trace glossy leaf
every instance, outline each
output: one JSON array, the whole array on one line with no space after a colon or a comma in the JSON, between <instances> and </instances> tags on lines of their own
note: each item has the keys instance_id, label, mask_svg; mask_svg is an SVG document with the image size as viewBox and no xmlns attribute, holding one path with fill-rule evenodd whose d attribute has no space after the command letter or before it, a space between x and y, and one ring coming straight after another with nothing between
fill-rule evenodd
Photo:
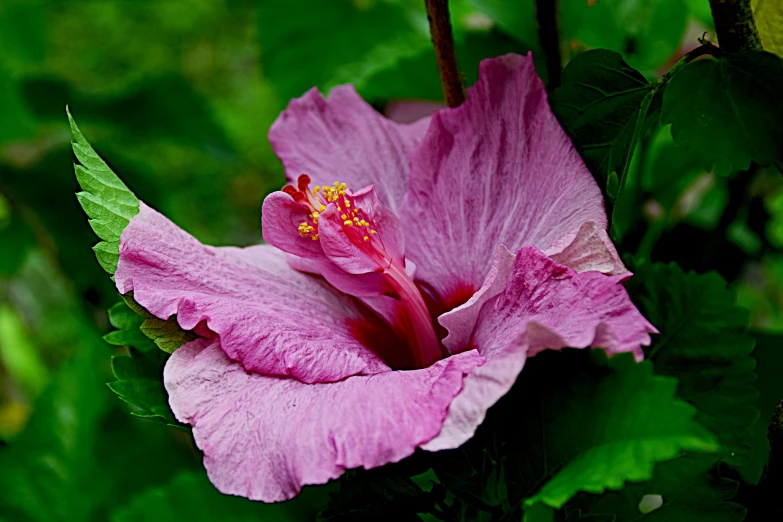
<instances>
[{"instance_id":1,"label":"glossy leaf","mask_svg":"<svg viewBox=\"0 0 783 522\"><path fill-rule=\"evenodd\" d=\"M606 195L612 200L616 198L623 187L634 149L639 138L644 120L655 93L655 86L647 81L642 74L627 65L620 55L614 52L599 49L584 53L572 60L563 72L562 85L551 94L550 102L556 114Z\"/></svg>"},{"instance_id":2,"label":"glossy leaf","mask_svg":"<svg viewBox=\"0 0 783 522\"><path fill-rule=\"evenodd\" d=\"M646 351L647 358L653 362L657 373L674 377L679 381L677 392L678 397L693 404L697 410L696 420L717 435L722 446L723 460L737 467L746 463L750 448L748 444L749 428L759 415L754 405L758 393L755 388L755 362L751 354L755 340L744 332L748 318L747 312L735 305L735 293L726 287L725 281L716 273L702 274L686 273L675 264L647 264L631 268L636 273L627 285L630 295L641 311L661 332Z\"/></svg>"},{"instance_id":3,"label":"glossy leaf","mask_svg":"<svg viewBox=\"0 0 783 522\"><path fill-rule=\"evenodd\" d=\"M777 55L760 51L741 51L718 58L708 58L690 62L669 81L663 96L662 123L672 123L672 136L678 145L690 148L701 160L706 169L714 168L719 174L728 174L734 171L748 169L752 161L763 165L783 162L783 127L779 126L783 115L783 99L779 96L783 89L783 63Z\"/></svg>"}]
</instances>

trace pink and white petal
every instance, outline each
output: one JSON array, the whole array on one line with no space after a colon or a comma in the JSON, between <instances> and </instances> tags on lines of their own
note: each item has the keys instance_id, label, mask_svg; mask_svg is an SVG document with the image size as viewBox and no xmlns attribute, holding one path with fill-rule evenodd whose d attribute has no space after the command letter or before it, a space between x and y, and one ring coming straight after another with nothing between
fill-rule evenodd
<instances>
[{"instance_id":1,"label":"pink and white petal","mask_svg":"<svg viewBox=\"0 0 783 522\"><path fill-rule=\"evenodd\" d=\"M227 358L217 342L201 339L181 347L171 356L164 369L164 380L172 409L179 420L192 425L195 442L204 453L204 463L211 481L221 492L269 502L282 501L294 497L305 484L321 484L338 477L347 469L362 467L369 469L401 460L438 434L450 403L462 388L463 376L484 362L475 350L457 355L425 369L410 371L389 371L370 376L355 376L336 383L307 384L291 379L271 377L247 371L239 364Z\"/></svg>"},{"instance_id":2,"label":"pink and white petal","mask_svg":"<svg viewBox=\"0 0 783 522\"><path fill-rule=\"evenodd\" d=\"M294 181L300 173L308 174L315 185L330 185L335 181L340 181L355 189L374 184L384 205L395 211L406 190L409 168L409 151L420 141L427 129L427 120L408 125L396 123L385 118L359 97L351 85L335 87L326 99L314 88L300 98L291 101L270 129L269 139L275 152L283 163L288 179Z\"/></svg>"},{"instance_id":3,"label":"pink and white petal","mask_svg":"<svg viewBox=\"0 0 783 522\"><path fill-rule=\"evenodd\" d=\"M308 208L297 202L287 193L278 190L268 195L264 200L262 206L262 231L264 240L271 245L287 253L297 256L310 259L326 259L320 243L308 237L303 237L299 234L298 227L302 222L309 223Z\"/></svg>"},{"instance_id":4,"label":"pink and white petal","mask_svg":"<svg viewBox=\"0 0 783 522\"><path fill-rule=\"evenodd\" d=\"M599 188L549 107L545 88L535 72L532 56L509 55L482 61L478 82L468 90L468 100L457 108L441 110L434 115L424 140L412 153L409 190L398 212L406 232L406 255L420 266L418 278L432 288L442 302L450 302L453 293L466 288L478 290L491 266L492 255L499 244L504 244L513 252L525 245L533 245L544 250L585 221L594 221L599 228L606 228L607 222L603 201Z\"/></svg>"},{"instance_id":5,"label":"pink and white petal","mask_svg":"<svg viewBox=\"0 0 783 522\"><path fill-rule=\"evenodd\" d=\"M617 252L606 231L594 222L590 221L581 224L580 227L570 232L561 238L543 252L559 263L569 267L580 273L593 270L612 275L623 275L627 278L632 275L623 264Z\"/></svg>"},{"instance_id":6,"label":"pink and white petal","mask_svg":"<svg viewBox=\"0 0 783 522\"><path fill-rule=\"evenodd\" d=\"M442 343L452 354L461 352L469 348L470 341L483 304L500 293L504 290L514 265L515 256L503 245L499 245L496 251L493 263L480 289L465 303L439 316L437 321L448 330L448 335L443 339Z\"/></svg>"},{"instance_id":7,"label":"pink and white petal","mask_svg":"<svg viewBox=\"0 0 783 522\"><path fill-rule=\"evenodd\" d=\"M528 343L528 357L548 348L559 349L566 347L580 348L600 346L610 354L631 351L640 361L643 357L642 346L650 345L650 333L658 333L635 307L621 283L623 275L608 276L595 271L579 273L551 259L535 247L530 246L519 249L505 290L493 300L484 305L471 342L488 360L494 351L502 348L525 335Z\"/></svg>"},{"instance_id":8,"label":"pink and white petal","mask_svg":"<svg viewBox=\"0 0 783 522\"><path fill-rule=\"evenodd\" d=\"M486 411L511 389L523 367L526 359L545 349L603 347L610 353L632 351L640 360L643 356L641 346L650 344L650 333L657 332L634 307L620 282L623 276L607 276L595 271L580 274L565 266L558 264L534 247L526 247L518 251L506 289L483 306L471 343L486 359L485 364L473 370L465 379L463 389L452 403L440 434L422 447L430 451L454 448L469 440L485 417Z\"/></svg>"},{"instance_id":9,"label":"pink and white petal","mask_svg":"<svg viewBox=\"0 0 783 522\"><path fill-rule=\"evenodd\" d=\"M365 344L359 341L353 333L367 321L368 311L354 299L339 293L324 281L292 270L287 264L284 253L267 244L243 249L230 247L216 248L203 245L163 216L142 203L139 214L132 219L120 238L120 258L115 276L117 289L123 294L132 291L135 300L156 317L166 319L175 314L180 327L189 330L203 324L220 337L222 347L228 356L242 363L245 369L272 375L291 376L304 382L329 382L360 374L371 374L387 370L388 366Z\"/></svg>"},{"instance_id":10,"label":"pink and white petal","mask_svg":"<svg viewBox=\"0 0 783 522\"><path fill-rule=\"evenodd\" d=\"M421 447L428 451L437 451L456 448L468 441L485 418L487 410L508 392L514 384L526 361L527 344L524 337L494 351L484 364L472 370L464 379L463 389L452 401L440 432L437 436Z\"/></svg>"}]
</instances>

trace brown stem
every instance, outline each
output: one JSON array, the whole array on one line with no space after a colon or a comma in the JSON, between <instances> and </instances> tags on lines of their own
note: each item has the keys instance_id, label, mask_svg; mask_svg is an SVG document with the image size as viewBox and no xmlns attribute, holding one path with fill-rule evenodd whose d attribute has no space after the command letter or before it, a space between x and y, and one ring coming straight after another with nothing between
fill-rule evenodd
<instances>
[{"instance_id":1,"label":"brown stem","mask_svg":"<svg viewBox=\"0 0 783 522\"><path fill-rule=\"evenodd\" d=\"M456 107L465 101L465 94L463 78L460 72L455 51L451 24L448 7L448 0L425 0L426 9L430 27L431 36L435 51L439 73L446 103L450 107Z\"/></svg>"},{"instance_id":2,"label":"brown stem","mask_svg":"<svg viewBox=\"0 0 783 522\"><path fill-rule=\"evenodd\" d=\"M559 12L560 0L536 0L536 15L538 30L539 40L546 65L548 76L548 80L547 85L550 91L560 86L562 69L562 53L560 33Z\"/></svg>"},{"instance_id":3,"label":"brown stem","mask_svg":"<svg viewBox=\"0 0 783 522\"><path fill-rule=\"evenodd\" d=\"M726 52L735 52L741 50L762 50L761 41L754 20L751 5L751 0L710 0L710 4L719 44L722 50Z\"/></svg>"}]
</instances>

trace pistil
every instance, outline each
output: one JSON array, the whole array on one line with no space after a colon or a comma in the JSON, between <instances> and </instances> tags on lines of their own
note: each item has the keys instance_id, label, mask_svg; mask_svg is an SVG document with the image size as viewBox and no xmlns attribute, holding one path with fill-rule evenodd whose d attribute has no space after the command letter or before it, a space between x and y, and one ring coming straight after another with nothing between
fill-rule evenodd
<instances>
[{"instance_id":1,"label":"pistil","mask_svg":"<svg viewBox=\"0 0 783 522\"><path fill-rule=\"evenodd\" d=\"M307 219L297 225L298 235L317 241L328 241L319 232L321 219L330 219L329 223L339 223L340 235L356 248L356 254L370 260L368 271L381 272L394 290L401 306L392 326L400 336L406 339L413 353L416 366L421 368L429 366L443 357L440 345L430 315L420 292L409 275L405 272L404 261L399 254L397 259L388 251L384 241L384 229L376 229L372 222L376 207L360 201L348 189L345 183L336 182L331 186L309 188L310 178L303 174L297 181L297 187L287 186L283 190L299 203L307 207ZM392 234L397 233L396 229L387 231ZM336 241L333 234L328 240Z\"/></svg>"}]
</instances>

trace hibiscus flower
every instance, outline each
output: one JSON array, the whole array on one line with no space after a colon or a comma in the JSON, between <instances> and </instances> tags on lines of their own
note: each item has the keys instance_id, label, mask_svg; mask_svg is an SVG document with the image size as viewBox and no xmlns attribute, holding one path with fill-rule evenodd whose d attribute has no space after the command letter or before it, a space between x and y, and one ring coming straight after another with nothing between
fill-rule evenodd
<instances>
[{"instance_id":1,"label":"hibiscus flower","mask_svg":"<svg viewBox=\"0 0 783 522\"><path fill-rule=\"evenodd\" d=\"M191 425L211 481L222 492L270 502L293 498L304 485L325 483L352 468L373 468L404 459L418 448L430 451L456 448L472 437L488 409L512 387L526 360L544 349L599 346L611 353L631 351L640 359L654 329L632 304L621 282L629 276L607 235L607 221L600 190L551 111L531 56L508 55L482 62L479 80L460 107L437 111L432 117L407 125L392 122L374 111L350 86L336 87L325 100L315 88L291 103L271 128L270 140L293 184L267 197L261 210L264 245L242 248L205 246L144 204L121 235L116 287L160 319L175 315L181 327L201 336L175 351L166 364L163 380L178 420Z\"/></svg>"}]
</instances>

